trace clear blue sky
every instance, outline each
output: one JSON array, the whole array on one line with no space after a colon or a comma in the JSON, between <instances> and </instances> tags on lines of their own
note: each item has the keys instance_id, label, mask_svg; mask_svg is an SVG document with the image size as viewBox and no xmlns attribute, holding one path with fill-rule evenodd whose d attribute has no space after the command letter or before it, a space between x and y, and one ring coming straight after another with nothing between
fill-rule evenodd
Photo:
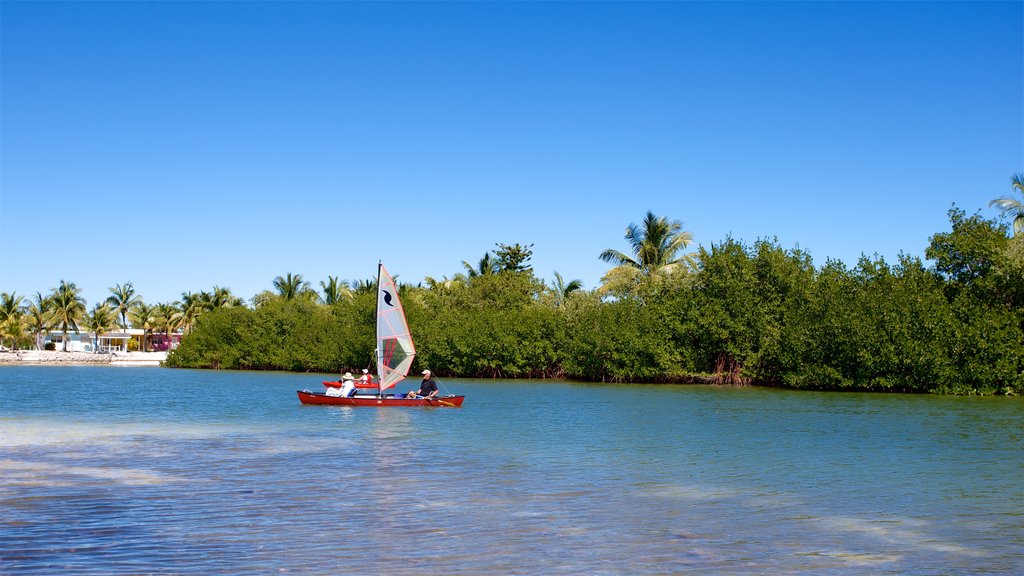
<instances>
[{"instance_id":1,"label":"clear blue sky","mask_svg":"<svg viewBox=\"0 0 1024 576\"><path fill-rule=\"evenodd\" d=\"M648 210L681 221L703 247L734 237L750 244L763 236L810 252L819 266L831 257L853 265L862 253L894 260L900 252L923 256L930 235L947 229L951 204L992 217L987 201L1010 192L1009 179L1024 168L1024 5L1020 2L497 3L183 2L4 2L0 14L0 292L47 292L63 279L77 283L91 306L115 284L131 280L148 303L177 300L182 292L224 286L247 299L290 271L317 285L330 274L348 280L373 277L378 258L405 283L455 274L500 243L534 244L533 268L546 280L556 271L593 289L609 266L596 258L605 247L628 251L622 232Z\"/></svg>"}]
</instances>

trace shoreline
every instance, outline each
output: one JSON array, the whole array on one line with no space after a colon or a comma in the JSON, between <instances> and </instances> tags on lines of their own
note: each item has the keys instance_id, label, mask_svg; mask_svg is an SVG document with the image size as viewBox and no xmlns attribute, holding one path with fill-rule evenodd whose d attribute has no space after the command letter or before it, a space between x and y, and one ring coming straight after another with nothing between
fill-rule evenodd
<instances>
[{"instance_id":1,"label":"shoreline","mask_svg":"<svg viewBox=\"0 0 1024 576\"><path fill-rule=\"evenodd\" d=\"M167 352L124 352L106 353L25 350L0 352L0 366L8 365L70 365L79 366L83 365L126 366L160 366L162 362L166 360Z\"/></svg>"}]
</instances>

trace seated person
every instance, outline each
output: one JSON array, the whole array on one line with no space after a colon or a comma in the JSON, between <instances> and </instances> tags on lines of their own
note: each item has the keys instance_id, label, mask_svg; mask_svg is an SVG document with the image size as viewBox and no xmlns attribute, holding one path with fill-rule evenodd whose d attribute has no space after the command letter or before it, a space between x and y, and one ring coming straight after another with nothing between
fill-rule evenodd
<instances>
[{"instance_id":1,"label":"seated person","mask_svg":"<svg viewBox=\"0 0 1024 576\"><path fill-rule=\"evenodd\" d=\"M438 388L435 380L432 378L430 370L425 370L421 373L423 374L423 379L418 390L409 393L406 397L413 398L421 397L426 398L434 398L438 392Z\"/></svg>"},{"instance_id":2,"label":"seated person","mask_svg":"<svg viewBox=\"0 0 1024 576\"><path fill-rule=\"evenodd\" d=\"M350 372L346 372L343 377L343 384L340 390L340 396L345 397L349 397L355 394L356 390L354 379Z\"/></svg>"}]
</instances>

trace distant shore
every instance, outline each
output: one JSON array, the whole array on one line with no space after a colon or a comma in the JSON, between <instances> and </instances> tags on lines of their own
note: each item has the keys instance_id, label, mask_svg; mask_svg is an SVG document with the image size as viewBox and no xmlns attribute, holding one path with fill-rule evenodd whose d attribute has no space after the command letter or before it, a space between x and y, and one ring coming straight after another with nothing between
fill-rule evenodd
<instances>
[{"instance_id":1,"label":"distant shore","mask_svg":"<svg viewBox=\"0 0 1024 576\"><path fill-rule=\"evenodd\" d=\"M166 358L167 352L127 352L105 353L23 350L22 350L0 352L0 366L5 365L99 365L122 366L159 366Z\"/></svg>"}]
</instances>

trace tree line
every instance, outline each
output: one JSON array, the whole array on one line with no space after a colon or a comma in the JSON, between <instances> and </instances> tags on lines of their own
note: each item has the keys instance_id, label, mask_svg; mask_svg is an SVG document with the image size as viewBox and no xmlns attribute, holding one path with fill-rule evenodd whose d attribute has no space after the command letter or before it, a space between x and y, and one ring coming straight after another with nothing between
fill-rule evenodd
<instances>
[{"instance_id":1,"label":"tree line","mask_svg":"<svg viewBox=\"0 0 1024 576\"><path fill-rule=\"evenodd\" d=\"M1017 394L1024 390L1024 204L1010 196L991 202L1013 217L1013 236L1006 224L955 208L949 210L950 230L934 234L924 255L929 263L903 254L892 264L879 257L862 257L853 268L833 259L816 268L806 251L782 248L775 240L759 240L749 245L731 238L687 253L692 237L679 222L648 212L643 222L626 228L629 253L609 248L598 256L613 265L595 290L584 290L578 280L566 281L557 272L551 283L538 279L529 263L533 246L498 244L475 264L463 261L463 271L414 286L400 283L400 293L417 345L416 371L427 367L442 376L493 377L560 377L594 381L747 383L804 389L993 394ZM316 290L298 274L275 278L273 289L256 295L247 306L229 293L182 294L182 300L149 315L116 286L105 305L125 323L160 330L182 329L190 333L168 357L168 366L332 372L372 365L376 293L375 279L347 283L331 276ZM70 326L69 288L63 281L50 297L54 326ZM33 330L40 325L29 306L25 325ZM1024 193L1020 175L1012 180L1014 191ZM4 293L0 306L6 312L10 298Z\"/></svg>"},{"instance_id":2,"label":"tree line","mask_svg":"<svg viewBox=\"0 0 1024 576\"><path fill-rule=\"evenodd\" d=\"M764 239L748 245L731 238L685 255L679 223L649 213L643 225L627 229L633 255L607 250L601 257L618 264L607 273L600 288L588 291L560 278L545 284L528 267L530 248L517 245L518 260L490 254L452 278L431 279L421 286L400 285L400 294L418 347L416 369L429 368L439 375L478 377L561 377L593 381L746 383L803 389L988 394L1016 394L1024 390L1024 237L1009 237L1005 225L954 208L950 212L951 231L934 234L925 255L932 265L903 254L892 264L879 257L862 257L853 268L834 260L815 268L808 253ZM218 310L200 317L192 335L167 358L171 366L221 368L335 371L372 365L376 295L372 287L324 306L309 298L270 298L255 307Z\"/></svg>"},{"instance_id":3,"label":"tree line","mask_svg":"<svg viewBox=\"0 0 1024 576\"><path fill-rule=\"evenodd\" d=\"M106 300L96 303L90 310L76 283L61 280L59 284L48 293L36 292L30 299L14 293L0 292L0 345L16 350L31 348L43 350L44 338L52 331L60 331L63 336L63 350L67 351L68 333L86 331L96 338L118 328L127 331L129 326L143 330L142 350L147 352L150 335L161 332L169 339L173 332L182 330L188 332L200 314L218 308L246 305L244 300L233 295L229 289L214 286L212 292L183 293L181 301L147 304L130 281L110 288L110 295Z\"/></svg>"}]
</instances>

